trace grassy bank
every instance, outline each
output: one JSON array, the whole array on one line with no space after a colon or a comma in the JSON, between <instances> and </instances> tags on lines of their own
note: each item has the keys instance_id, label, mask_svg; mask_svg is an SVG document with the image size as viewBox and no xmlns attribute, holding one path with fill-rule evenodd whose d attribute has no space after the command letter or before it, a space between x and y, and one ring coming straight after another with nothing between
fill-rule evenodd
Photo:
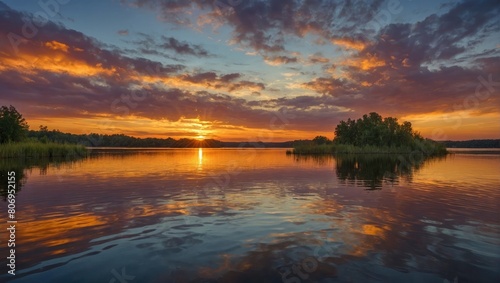
<instances>
[{"instance_id":1,"label":"grassy bank","mask_svg":"<svg viewBox=\"0 0 500 283\"><path fill-rule=\"evenodd\" d=\"M414 152L421 152L427 156L434 156L447 154L447 151L444 145L438 143L430 140L423 140L409 146L398 147L376 146L369 145L363 146L357 146L346 144L324 144L320 145L314 144L303 144L295 146L292 151L288 151L287 153L292 154L313 155L318 154L408 154Z\"/></svg>"},{"instance_id":2,"label":"grassy bank","mask_svg":"<svg viewBox=\"0 0 500 283\"><path fill-rule=\"evenodd\" d=\"M0 144L0 158L39 158L50 157L48 158L57 157L66 157L87 156L87 150L83 145L69 144L50 143L32 142L21 142L19 143L14 143Z\"/></svg>"}]
</instances>

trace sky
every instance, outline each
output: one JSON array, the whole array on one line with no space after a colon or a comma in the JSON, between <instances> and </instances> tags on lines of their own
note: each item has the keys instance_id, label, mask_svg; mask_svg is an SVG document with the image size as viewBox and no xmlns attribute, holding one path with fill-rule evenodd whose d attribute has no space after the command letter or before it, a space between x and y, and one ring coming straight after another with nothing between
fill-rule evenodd
<instances>
[{"instance_id":1,"label":"sky","mask_svg":"<svg viewBox=\"0 0 500 283\"><path fill-rule=\"evenodd\" d=\"M393 0L354 1L316 0L154 0L89 1L59 0L25 1L0 0L0 105L13 105L26 119L32 130L44 125L64 132L81 133L123 134L140 137L216 139L226 141L261 141L274 142L313 138L318 135L334 138L334 129L338 122L372 112L410 122L424 137L440 140L458 140L500 138L500 2L496 0L485 1Z\"/></svg>"}]
</instances>

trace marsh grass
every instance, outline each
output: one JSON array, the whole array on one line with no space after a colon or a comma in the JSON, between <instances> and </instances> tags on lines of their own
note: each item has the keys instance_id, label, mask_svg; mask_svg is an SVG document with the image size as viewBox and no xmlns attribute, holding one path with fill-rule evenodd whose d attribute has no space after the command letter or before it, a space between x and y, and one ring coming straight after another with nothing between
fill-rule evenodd
<instances>
[{"instance_id":1,"label":"marsh grass","mask_svg":"<svg viewBox=\"0 0 500 283\"><path fill-rule=\"evenodd\" d=\"M83 157L87 156L87 149L82 145L71 144L47 143L35 142L29 141L31 142L10 143L4 144L0 144L0 158L43 158L66 157Z\"/></svg>"},{"instance_id":2,"label":"marsh grass","mask_svg":"<svg viewBox=\"0 0 500 283\"><path fill-rule=\"evenodd\" d=\"M357 146L346 144L321 144L323 145L310 144L296 145L293 150L288 152L290 154L303 154L307 155L316 154L389 154L408 154L417 151L421 152L427 156L433 156L446 154L447 151L444 145L428 140L416 142L410 146L391 147L383 146L375 146L369 145L361 146Z\"/></svg>"}]
</instances>

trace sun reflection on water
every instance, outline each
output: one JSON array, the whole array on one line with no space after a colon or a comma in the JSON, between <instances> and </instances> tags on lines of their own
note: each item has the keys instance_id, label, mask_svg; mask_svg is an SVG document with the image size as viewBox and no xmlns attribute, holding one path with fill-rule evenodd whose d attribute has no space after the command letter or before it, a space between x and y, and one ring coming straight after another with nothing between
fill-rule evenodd
<instances>
[{"instance_id":1,"label":"sun reflection on water","mask_svg":"<svg viewBox=\"0 0 500 283\"><path fill-rule=\"evenodd\" d=\"M198 169L203 169L201 168L203 164L203 150L204 149L200 148L198 150Z\"/></svg>"}]
</instances>

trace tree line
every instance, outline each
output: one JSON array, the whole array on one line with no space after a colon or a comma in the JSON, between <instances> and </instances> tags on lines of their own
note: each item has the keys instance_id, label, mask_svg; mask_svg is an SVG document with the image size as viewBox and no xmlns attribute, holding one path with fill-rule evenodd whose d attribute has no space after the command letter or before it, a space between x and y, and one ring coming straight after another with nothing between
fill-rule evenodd
<instances>
[{"instance_id":1,"label":"tree line","mask_svg":"<svg viewBox=\"0 0 500 283\"><path fill-rule=\"evenodd\" d=\"M110 135L93 133L89 134L78 134L64 133L58 130L50 130L45 126L40 126L39 131L30 130L27 134L28 139L40 141L44 143L48 142L80 144L90 147L154 147L177 148L199 148L197 147L214 148L226 147L235 148L256 148L275 147L288 148L292 147L295 141L281 142L225 142L213 139L200 140L187 138L175 139L170 137L166 138L140 138L129 136L122 134L114 134Z\"/></svg>"},{"instance_id":2,"label":"tree line","mask_svg":"<svg viewBox=\"0 0 500 283\"><path fill-rule=\"evenodd\" d=\"M500 139L485 139L483 140L477 140L455 141L451 141L449 140L440 142L442 143L448 148L500 148Z\"/></svg>"},{"instance_id":3,"label":"tree line","mask_svg":"<svg viewBox=\"0 0 500 283\"><path fill-rule=\"evenodd\" d=\"M181 148L198 147L202 144L208 147L220 147L220 141L214 140L207 140L201 141L193 139L183 138L177 140L169 137L164 139L160 138L138 138L121 134L99 134L95 133L85 134L78 134L64 133L58 130L48 130L46 126L40 126L40 130L36 131L32 130L28 131L28 138L44 142L81 144L90 147L166 147Z\"/></svg>"}]
</instances>

